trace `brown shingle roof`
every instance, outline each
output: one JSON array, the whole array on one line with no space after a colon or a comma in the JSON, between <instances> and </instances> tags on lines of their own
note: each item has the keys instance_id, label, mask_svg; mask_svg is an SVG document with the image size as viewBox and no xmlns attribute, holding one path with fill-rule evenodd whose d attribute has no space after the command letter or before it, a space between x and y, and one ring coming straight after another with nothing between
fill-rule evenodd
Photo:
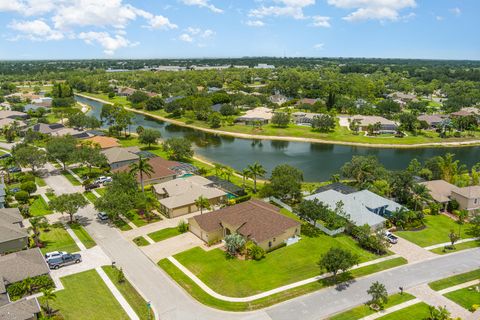
<instances>
[{"instance_id":1,"label":"brown shingle roof","mask_svg":"<svg viewBox=\"0 0 480 320\"><path fill-rule=\"evenodd\" d=\"M198 216L193 217L202 229L208 232L220 229L224 223L234 226L238 229L234 231L245 237L253 240L259 243L280 235L287 229L300 225L299 222L280 214L277 207L259 200L254 199L249 201Z\"/></svg>"},{"instance_id":2,"label":"brown shingle roof","mask_svg":"<svg viewBox=\"0 0 480 320\"><path fill-rule=\"evenodd\" d=\"M93 143L98 144L101 149L106 149L120 146L120 144L117 139L110 137L100 136L96 136L85 140L86 141L90 141Z\"/></svg>"},{"instance_id":3,"label":"brown shingle roof","mask_svg":"<svg viewBox=\"0 0 480 320\"><path fill-rule=\"evenodd\" d=\"M152 166L153 172L150 176L144 176L145 181L158 179L171 176L176 175L176 172L169 168L175 167L180 165L178 162L166 160L160 157L156 157L148 160L148 163ZM115 172L127 172L130 170L129 166L123 166L112 171ZM140 176L141 175L137 174L137 181L140 181Z\"/></svg>"}]
</instances>

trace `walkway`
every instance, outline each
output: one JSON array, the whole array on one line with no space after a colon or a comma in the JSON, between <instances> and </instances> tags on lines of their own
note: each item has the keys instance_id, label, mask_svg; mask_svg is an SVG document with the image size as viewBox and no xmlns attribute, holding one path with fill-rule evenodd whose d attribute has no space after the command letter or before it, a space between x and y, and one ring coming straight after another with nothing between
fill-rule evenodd
<instances>
[{"instance_id":1,"label":"walkway","mask_svg":"<svg viewBox=\"0 0 480 320\"><path fill-rule=\"evenodd\" d=\"M423 284L413 288L410 288L407 292L415 296L422 301L432 306L443 306L447 308L453 318L457 318L466 319L471 316L470 312L462 307L451 300L445 297L440 293L433 290L427 284Z\"/></svg>"},{"instance_id":2,"label":"walkway","mask_svg":"<svg viewBox=\"0 0 480 320\"><path fill-rule=\"evenodd\" d=\"M198 246L202 246L204 242L196 236L190 232L186 232L177 236L146 246L140 248L152 261L156 263L160 260L176 254L193 248Z\"/></svg>"},{"instance_id":3,"label":"walkway","mask_svg":"<svg viewBox=\"0 0 480 320\"><path fill-rule=\"evenodd\" d=\"M405 258L410 263L424 260L429 259L436 257L436 255L428 250L398 236L398 244L393 244L390 248L391 251Z\"/></svg>"},{"instance_id":4,"label":"walkway","mask_svg":"<svg viewBox=\"0 0 480 320\"><path fill-rule=\"evenodd\" d=\"M422 301L416 298L411 300L410 300L387 309L383 310L380 311L368 316L364 317L358 320L372 320L377 319L389 314L397 311L411 306L421 302Z\"/></svg>"},{"instance_id":5,"label":"walkway","mask_svg":"<svg viewBox=\"0 0 480 320\"><path fill-rule=\"evenodd\" d=\"M450 246L451 244L451 242L445 242L447 243L443 243L430 246L426 247L423 248L426 250L432 250L438 248L442 248L446 246ZM480 240L480 238L466 238L468 239L463 239L456 242L455 243L456 245L462 243L469 242L473 241Z\"/></svg>"}]
</instances>

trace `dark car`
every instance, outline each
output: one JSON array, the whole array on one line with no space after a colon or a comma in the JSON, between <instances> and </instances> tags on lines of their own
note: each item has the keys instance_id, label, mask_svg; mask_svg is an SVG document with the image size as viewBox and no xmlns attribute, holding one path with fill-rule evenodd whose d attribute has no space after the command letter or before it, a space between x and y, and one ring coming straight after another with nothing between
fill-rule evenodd
<instances>
[{"instance_id":1,"label":"dark car","mask_svg":"<svg viewBox=\"0 0 480 320\"><path fill-rule=\"evenodd\" d=\"M4 159L12 156L11 155L10 153L7 153L0 155L0 159Z\"/></svg>"},{"instance_id":2,"label":"dark car","mask_svg":"<svg viewBox=\"0 0 480 320\"><path fill-rule=\"evenodd\" d=\"M47 262L50 269L58 269L61 267L79 263L82 261L81 256L80 254L65 254L63 255L58 257L52 258L50 258Z\"/></svg>"},{"instance_id":3,"label":"dark car","mask_svg":"<svg viewBox=\"0 0 480 320\"><path fill-rule=\"evenodd\" d=\"M10 173L14 173L21 172L21 169L17 167L11 167L13 168L9 168L8 171Z\"/></svg>"},{"instance_id":4,"label":"dark car","mask_svg":"<svg viewBox=\"0 0 480 320\"><path fill-rule=\"evenodd\" d=\"M86 185L85 188L86 191L92 190L100 187L100 184L96 183L91 183L93 184Z\"/></svg>"}]
</instances>

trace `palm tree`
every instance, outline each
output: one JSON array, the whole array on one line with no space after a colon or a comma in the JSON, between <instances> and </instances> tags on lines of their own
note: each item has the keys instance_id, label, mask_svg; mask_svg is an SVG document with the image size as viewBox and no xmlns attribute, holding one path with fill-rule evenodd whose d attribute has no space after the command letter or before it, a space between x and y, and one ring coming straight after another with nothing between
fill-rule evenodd
<instances>
[{"instance_id":1,"label":"palm tree","mask_svg":"<svg viewBox=\"0 0 480 320\"><path fill-rule=\"evenodd\" d=\"M411 191L411 197L415 207L415 211L417 211L417 208L419 204L422 208L424 203L431 199L430 192L428 188L425 185L416 183L412 186Z\"/></svg>"},{"instance_id":2,"label":"palm tree","mask_svg":"<svg viewBox=\"0 0 480 320\"><path fill-rule=\"evenodd\" d=\"M49 304L50 301L54 301L56 299L56 295L53 288L44 288L40 291L43 293L43 297L44 299L46 304L45 309L48 317L49 315L50 317L52 311Z\"/></svg>"},{"instance_id":3,"label":"palm tree","mask_svg":"<svg viewBox=\"0 0 480 320\"><path fill-rule=\"evenodd\" d=\"M439 165L441 172L441 178L448 182L452 182L453 178L458 174L459 170L459 160L454 160L454 154L450 153L448 153L443 157L439 157Z\"/></svg>"},{"instance_id":4,"label":"palm tree","mask_svg":"<svg viewBox=\"0 0 480 320\"><path fill-rule=\"evenodd\" d=\"M255 164L249 165L248 164L248 169L250 172L251 177L253 178L254 184L254 193L258 192L257 191L257 177L262 177L265 175L266 171L264 167L260 164L257 162L253 163Z\"/></svg>"},{"instance_id":5,"label":"palm tree","mask_svg":"<svg viewBox=\"0 0 480 320\"><path fill-rule=\"evenodd\" d=\"M22 290L29 295L31 295L33 290L33 281L30 277L26 277L21 283Z\"/></svg>"},{"instance_id":6,"label":"palm tree","mask_svg":"<svg viewBox=\"0 0 480 320\"><path fill-rule=\"evenodd\" d=\"M154 172L153 168L148 162L148 160L140 156L138 163L132 163L130 166L130 172L134 175L139 174L140 176L140 181L142 192L143 194L144 192L144 185L143 180L144 174L149 177L150 177L153 172Z\"/></svg>"},{"instance_id":7,"label":"palm tree","mask_svg":"<svg viewBox=\"0 0 480 320\"><path fill-rule=\"evenodd\" d=\"M15 161L14 161L13 157L8 157L2 161L2 170L4 170L6 172L7 176L7 181L9 184L11 180L10 176L10 172L9 169L13 166Z\"/></svg>"},{"instance_id":8,"label":"palm tree","mask_svg":"<svg viewBox=\"0 0 480 320\"><path fill-rule=\"evenodd\" d=\"M203 210L206 209L210 209L211 207L210 203L208 199L201 195L202 196L198 197L195 201L195 205L200 209L201 214L203 214Z\"/></svg>"},{"instance_id":9,"label":"palm tree","mask_svg":"<svg viewBox=\"0 0 480 320\"><path fill-rule=\"evenodd\" d=\"M222 175L229 181L230 181L230 177L234 174L234 169L230 167L226 166L222 169Z\"/></svg>"},{"instance_id":10,"label":"palm tree","mask_svg":"<svg viewBox=\"0 0 480 320\"><path fill-rule=\"evenodd\" d=\"M39 247L40 243L40 239L39 238L40 234L40 230L48 226L48 222L46 218L43 216L35 216L37 217L30 218L29 221L31 226L28 229L29 232L32 232L32 236L36 247Z\"/></svg>"},{"instance_id":11,"label":"palm tree","mask_svg":"<svg viewBox=\"0 0 480 320\"><path fill-rule=\"evenodd\" d=\"M243 188L245 188L246 184L246 179L250 177L250 170L247 168L246 168L242 170L243 184Z\"/></svg>"}]
</instances>

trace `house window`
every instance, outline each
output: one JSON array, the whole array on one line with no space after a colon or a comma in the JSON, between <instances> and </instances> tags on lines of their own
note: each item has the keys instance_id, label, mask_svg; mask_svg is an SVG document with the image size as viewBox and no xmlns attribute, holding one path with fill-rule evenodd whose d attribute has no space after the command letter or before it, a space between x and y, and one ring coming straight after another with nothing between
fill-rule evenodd
<instances>
[{"instance_id":1,"label":"house window","mask_svg":"<svg viewBox=\"0 0 480 320\"><path fill-rule=\"evenodd\" d=\"M474 200L474 204L477 204L478 199L476 197Z\"/></svg>"},{"instance_id":2,"label":"house window","mask_svg":"<svg viewBox=\"0 0 480 320\"><path fill-rule=\"evenodd\" d=\"M268 244L269 248L272 247L272 243L271 240Z\"/></svg>"},{"instance_id":3,"label":"house window","mask_svg":"<svg viewBox=\"0 0 480 320\"><path fill-rule=\"evenodd\" d=\"M275 236L273 239L273 242L277 241L276 240Z\"/></svg>"}]
</instances>

